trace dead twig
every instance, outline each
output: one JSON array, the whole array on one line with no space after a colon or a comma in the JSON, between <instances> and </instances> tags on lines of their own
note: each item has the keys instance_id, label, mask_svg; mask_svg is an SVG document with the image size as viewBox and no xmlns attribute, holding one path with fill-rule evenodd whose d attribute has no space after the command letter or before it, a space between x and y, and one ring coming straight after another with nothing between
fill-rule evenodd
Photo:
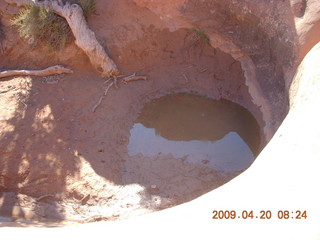
<instances>
[{"instance_id":1,"label":"dead twig","mask_svg":"<svg viewBox=\"0 0 320 240\"><path fill-rule=\"evenodd\" d=\"M137 76L136 75L136 73L134 73L130 75L125 77L125 78L129 79L129 78Z\"/></svg>"},{"instance_id":2,"label":"dead twig","mask_svg":"<svg viewBox=\"0 0 320 240\"><path fill-rule=\"evenodd\" d=\"M118 81L117 76L113 76L113 82L116 89L118 89L118 86L117 81L117 79Z\"/></svg>"},{"instance_id":3,"label":"dead twig","mask_svg":"<svg viewBox=\"0 0 320 240\"><path fill-rule=\"evenodd\" d=\"M181 75L185 78L187 84L189 81L186 75L184 74Z\"/></svg>"},{"instance_id":4,"label":"dead twig","mask_svg":"<svg viewBox=\"0 0 320 240\"><path fill-rule=\"evenodd\" d=\"M105 84L109 83L111 80L114 80L114 77L118 79L126 76L124 75L116 75L107 79L106 80L104 83Z\"/></svg>"},{"instance_id":5,"label":"dead twig","mask_svg":"<svg viewBox=\"0 0 320 240\"><path fill-rule=\"evenodd\" d=\"M106 89L104 93L104 96L106 96L108 91L112 86L114 83L113 82L110 84L109 85Z\"/></svg>"},{"instance_id":6,"label":"dead twig","mask_svg":"<svg viewBox=\"0 0 320 240\"><path fill-rule=\"evenodd\" d=\"M118 89L118 79L120 78L124 78L121 80L125 83L127 83L131 81L146 80L148 80L146 76L136 76L136 73L133 74L125 77L124 75L113 76L107 79L104 83L105 84L109 84L106 89L104 93L99 99L97 103L93 106L92 111L93 112L97 111L96 110L102 102L104 98L107 94L110 88L113 86Z\"/></svg>"},{"instance_id":7,"label":"dead twig","mask_svg":"<svg viewBox=\"0 0 320 240\"><path fill-rule=\"evenodd\" d=\"M103 83L105 84L109 83L112 79L113 78L110 78L106 79L107 80Z\"/></svg>"},{"instance_id":8,"label":"dead twig","mask_svg":"<svg viewBox=\"0 0 320 240\"><path fill-rule=\"evenodd\" d=\"M97 108L101 103L104 97L104 95L102 95L97 103L98 104L95 104L92 110L92 112L95 112Z\"/></svg>"},{"instance_id":9,"label":"dead twig","mask_svg":"<svg viewBox=\"0 0 320 240\"><path fill-rule=\"evenodd\" d=\"M133 74L122 79L123 82L126 83L133 81L144 80L148 80L146 76L136 76L136 73Z\"/></svg>"},{"instance_id":10,"label":"dead twig","mask_svg":"<svg viewBox=\"0 0 320 240\"><path fill-rule=\"evenodd\" d=\"M51 75L67 73L69 74L74 72L71 69L58 65L50 67L42 70L9 70L0 72L0 78L8 77L13 76L39 76L43 77Z\"/></svg>"},{"instance_id":11,"label":"dead twig","mask_svg":"<svg viewBox=\"0 0 320 240\"><path fill-rule=\"evenodd\" d=\"M92 112L95 112L98 107L102 102L103 99L107 94L109 90L114 84L114 82L111 82L106 89L104 93L100 98L98 102L96 103L92 109Z\"/></svg>"}]
</instances>

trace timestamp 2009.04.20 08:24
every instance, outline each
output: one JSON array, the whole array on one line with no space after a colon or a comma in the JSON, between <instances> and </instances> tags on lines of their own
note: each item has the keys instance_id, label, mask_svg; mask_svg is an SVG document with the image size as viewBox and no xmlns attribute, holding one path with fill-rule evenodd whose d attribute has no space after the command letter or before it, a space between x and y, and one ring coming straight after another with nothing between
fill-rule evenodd
<instances>
[{"instance_id":1,"label":"timestamp 2009.04.20 08:24","mask_svg":"<svg viewBox=\"0 0 320 240\"><path fill-rule=\"evenodd\" d=\"M214 210L212 213L212 219L271 219L275 217L279 219L296 219L300 220L303 219L307 219L307 212L305 211L297 210L293 211L285 210L281 210L274 212L273 212L269 210L254 211L250 210L245 210L238 212L234 210Z\"/></svg>"}]
</instances>

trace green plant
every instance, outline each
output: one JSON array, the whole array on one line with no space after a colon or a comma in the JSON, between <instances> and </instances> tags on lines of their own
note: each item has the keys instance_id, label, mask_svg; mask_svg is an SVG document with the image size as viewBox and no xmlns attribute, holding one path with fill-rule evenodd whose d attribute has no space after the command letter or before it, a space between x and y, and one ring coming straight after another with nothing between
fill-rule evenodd
<instances>
[{"instance_id":1,"label":"green plant","mask_svg":"<svg viewBox=\"0 0 320 240\"><path fill-rule=\"evenodd\" d=\"M42 8L34 4L30 4L25 6L25 8L20 11L18 15L11 20L12 24L18 27L19 35L23 38L27 40L32 44L35 45L41 42L46 42L49 47L54 50L59 50L65 47L65 45L72 39L71 31L68 24L65 19L52 12L50 9ZM77 3L82 7L84 14L86 18L93 14L95 11L95 0L70 0L69 3Z\"/></svg>"},{"instance_id":2,"label":"green plant","mask_svg":"<svg viewBox=\"0 0 320 240\"><path fill-rule=\"evenodd\" d=\"M191 40L195 46L196 45L198 44L202 41L204 41L206 44L210 45L210 39L209 37L204 30L193 28L192 27L189 31L190 37L191 35Z\"/></svg>"},{"instance_id":3,"label":"green plant","mask_svg":"<svg viewBox=\"0 0 320 240\"><path fill-rule=\"evenodd\" d=\"M66 21L61 17L55 14L51 11L47 9L39 7L33 4L24 6L26 7L20 11L18 15L11 20L12 24L18 27L18 30L21 37L27 40L32 44L36 44L40 41L45 41L51 48L55 50L63 48L69 39L70 29Z\"/></svg>"},{"instance_id":4,"label":"green plant","mask_svg":"<svg viewBox=\"0 0 320 240\"><path fill-rule=\"evenodd\" d=\"M83 13L86 19L90 17L92 15L96 13L96 4L95 0L70 0L68 1L72 4L75 3L80 5L83 11Z\"/></svg>"}]
</instances>

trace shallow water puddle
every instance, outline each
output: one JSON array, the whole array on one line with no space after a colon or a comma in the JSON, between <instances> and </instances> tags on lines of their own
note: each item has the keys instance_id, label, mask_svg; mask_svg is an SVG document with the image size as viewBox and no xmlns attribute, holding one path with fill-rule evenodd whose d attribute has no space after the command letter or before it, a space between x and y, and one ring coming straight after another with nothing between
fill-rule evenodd
<instances>
[{"instance_id":1,"label":"shallow water puddle","mask_svg":"<svg viewBox=\"0 0 320 240\"><path fill-rule=\"evenodd\" d=\"M223 100L215 100L191 94L175 94L162 97L146 104L131 131L131 135L128 146L128 152L131 157L140 153L148 157L156 157L159 153L166 154L171 154L175 158L180 158L185 157L187 162L197 164L211 168L217 171L228 172L234 172L243 170L249 167L253 161L259 149L260 140L259 131L259 127L256 121L249 111L242 107L229 101Z\"/></svg>"}]
</instances>

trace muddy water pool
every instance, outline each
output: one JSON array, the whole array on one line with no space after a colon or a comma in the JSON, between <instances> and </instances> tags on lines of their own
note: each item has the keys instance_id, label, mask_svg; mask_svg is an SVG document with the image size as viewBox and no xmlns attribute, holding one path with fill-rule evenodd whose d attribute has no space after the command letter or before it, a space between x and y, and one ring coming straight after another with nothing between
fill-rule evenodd
<instances>
[{"instance_id":1,"label":"muddy water pool","mask_svg":"<svg viewBox=\"0 0 320 240\"><path fill-rule=\"evenodd\" d=\"M241 106L226 100L214 100L206 97L190 94L176 94L165 96L154 100L146 104L136 121L131 131L131 135L128 146L128 152L130 156L141 154L148 157L155 157L160 154L171 154L175 158L180 158L184 157L187 162L199 165L223 172L234 172L241 171L249 167L254 160L259 150L260 140L259 128L258 124L250 112Z\"/></svg>"}]
</instances>

